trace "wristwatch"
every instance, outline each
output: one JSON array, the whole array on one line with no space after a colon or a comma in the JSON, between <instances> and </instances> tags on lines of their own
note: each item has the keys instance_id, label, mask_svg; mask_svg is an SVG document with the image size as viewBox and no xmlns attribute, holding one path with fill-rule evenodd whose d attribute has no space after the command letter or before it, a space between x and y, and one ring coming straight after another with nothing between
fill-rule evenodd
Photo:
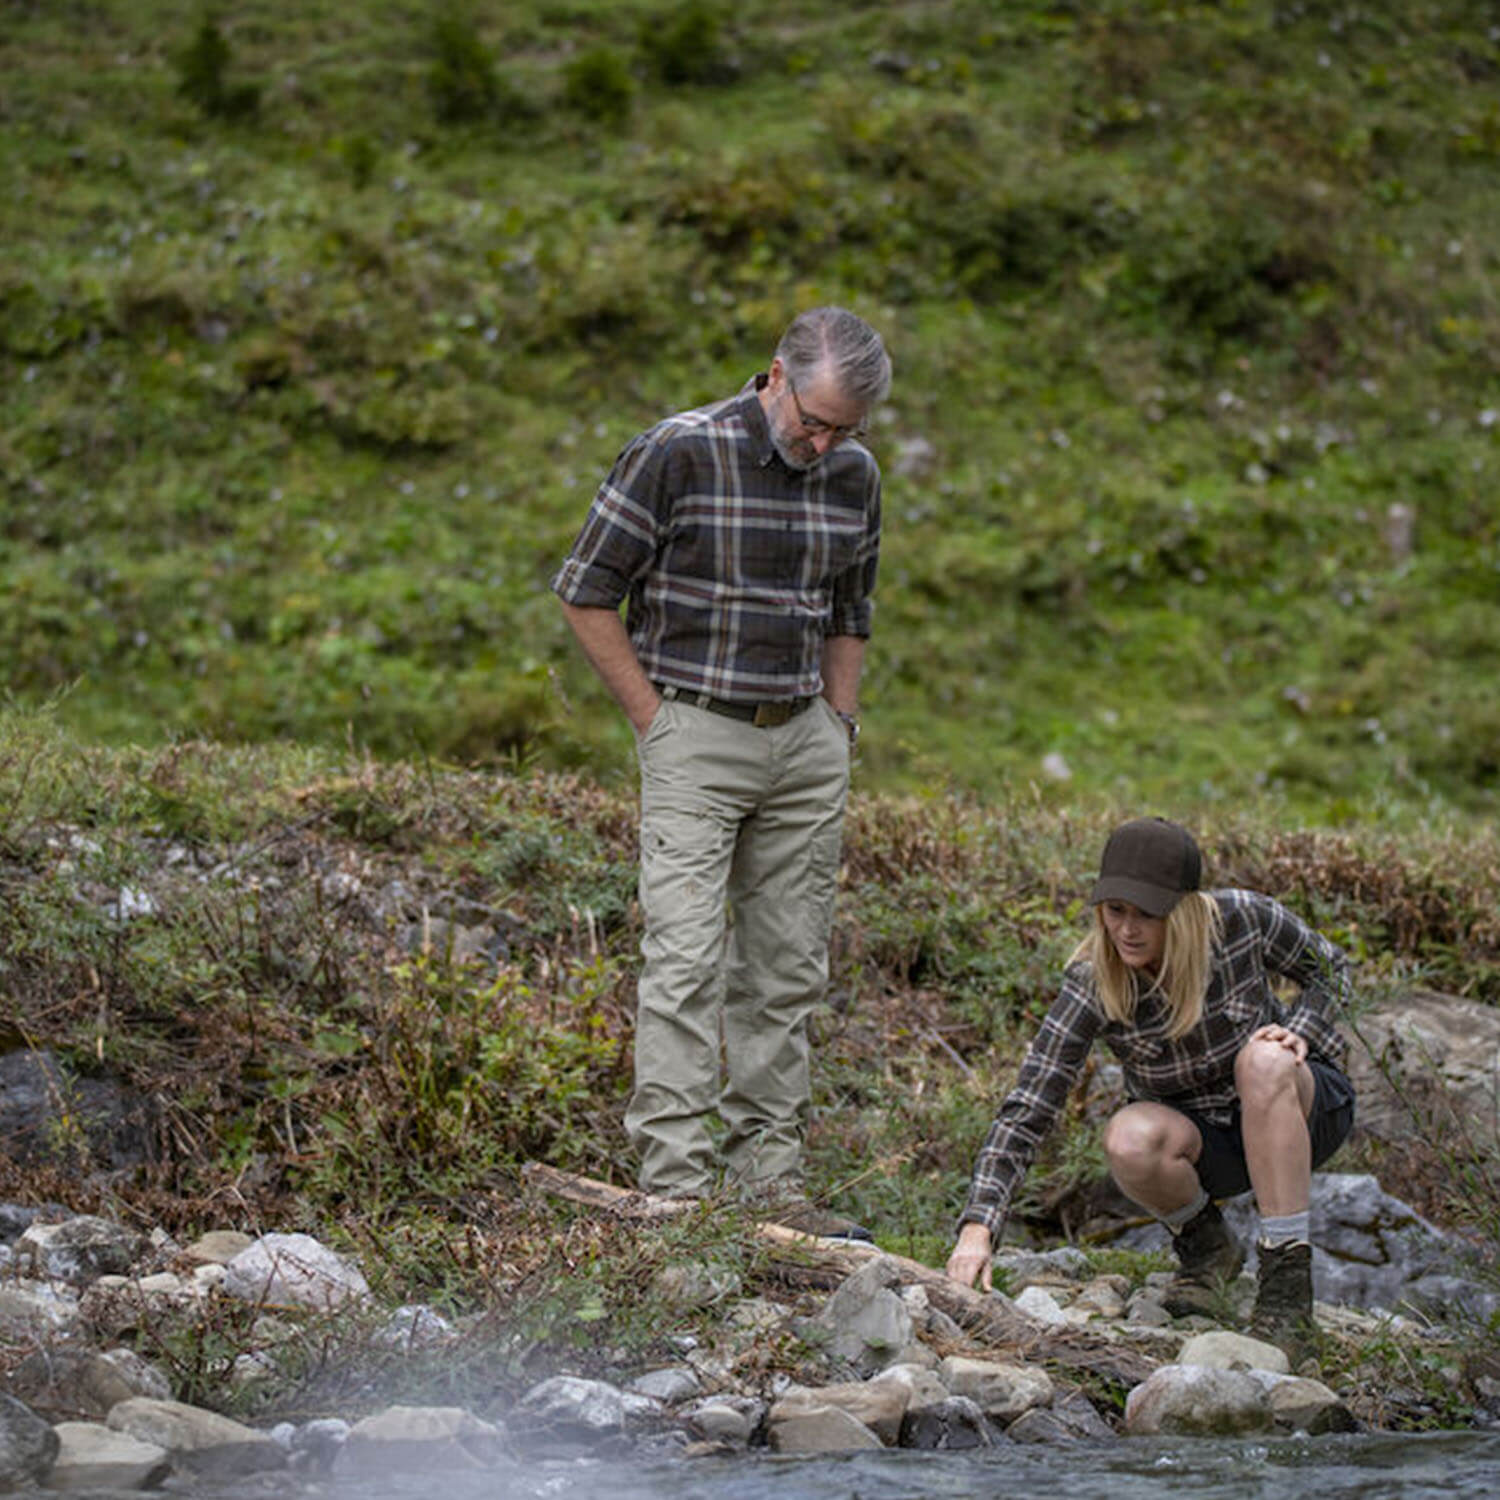
<instances>
[{"instance_id":1,"label":"wristwatch","mask_svg":"<svg viewBox=\"0 0 1500 1500\"><path fill-rule=\"evenodd\" d=\"M860 721L856 714L835 710L837 716L843 723L848 734L849 742L851 749L857 744L860 732Z\"/></svg>"}]
</instances>

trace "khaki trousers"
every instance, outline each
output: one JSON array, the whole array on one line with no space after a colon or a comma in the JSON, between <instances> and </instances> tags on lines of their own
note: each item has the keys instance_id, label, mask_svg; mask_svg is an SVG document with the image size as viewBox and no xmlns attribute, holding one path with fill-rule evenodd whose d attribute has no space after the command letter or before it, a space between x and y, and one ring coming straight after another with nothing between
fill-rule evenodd
<instances>
[{"instance_id":1,"label":"khaki trousers","mask_svg":"<svg viewBox=\"0 0 1500 1500\"><path fill-rule=\"evenodd\" d=\"M730 1183L749 1190L798 1191L810 1089L807 1020L828 986L828 951L849 776L849 747L844 725L822 698L781 726L759 728L680 701L665 701L638 744L641 778L641 860L639 890L644 922L635 1047L635 1086L624 1123L641 1157L641 1188L666 1195L702 1196L716 1189L721 1165ZM715 1148L710 1119L716 1110L725 1128L721 1148Z\"/></svg>"}]
</instances>

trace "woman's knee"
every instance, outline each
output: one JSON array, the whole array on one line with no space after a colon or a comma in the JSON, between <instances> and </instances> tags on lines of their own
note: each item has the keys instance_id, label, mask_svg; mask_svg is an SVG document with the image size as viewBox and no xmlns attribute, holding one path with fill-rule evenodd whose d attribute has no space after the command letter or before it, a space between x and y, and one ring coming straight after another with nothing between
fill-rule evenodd
<instances>
[{"instance_id":1,"label":"woman's knee","mask_svg":"<svg viewBox=\"0 0 1500 1500\"><path fill-rule=\"evenodd\" d=\"M1116 1113L1106 1124L1101 1142L1112 1173L1136 1178L1151 1172L1165 1162L1190 1155L1192 1143L1188 1121L1179 1127L1167 1111L1131 1105Z\"/></svg>"},{"instance_id":2,"label":"woman's knee","mask_svg":"<svg viewBox=\"0 0 1500 1500\"><path fill-rule=\"evenodd\" d=\"M1296 1093L1298 1070L1302 1065L1294 1053L1280 1043L1254 1037L1242 1047L1236 1057L1234 1070L1236 1089L1243 1107L1266 1103L1288 1090Z\"/></svg>"}]
</instances>

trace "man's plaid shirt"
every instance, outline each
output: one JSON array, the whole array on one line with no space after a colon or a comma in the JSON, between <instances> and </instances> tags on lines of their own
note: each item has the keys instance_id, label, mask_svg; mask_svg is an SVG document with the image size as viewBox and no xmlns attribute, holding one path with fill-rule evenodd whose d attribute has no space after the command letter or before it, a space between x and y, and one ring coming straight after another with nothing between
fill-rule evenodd
<instances>
[{"instance_id":1,"label":"man's plaid shirt","mask_svg":"<svg viewBox=\"0 0 1500 1500\"><path fill-rule=\"evenodd\" d=\"M1199 1025L1177 1041L1168 1040L1166 1004L1154 993L1140 997L1132 1023L1106 1021L1096 995L1092 964L1082 960L1067 967L1061 989L1024 1058L1016 1084L1002 1104L977 1159L969 1195L959 1222L984 1222L997 1242L1013 1194L1062 1108L1096 1037L1103 1040L1122 1063L1127 1096L1198 1112L1214 1124L1231 1124L1237 1105L1233 1073L1235 1056L1254 1030L1278 1022L1304 1038L1312 1055L1342 1068L1348 1047L1334 1025L1352 995L1349 968L1345 953L1272 898L1247 890L1223 889L1211 893L1225 918ZM1284 1006L1273 991L1273 977L1294 982L1300 989L1293 1002Z\"/></svg>"},{"instance_id":2,"label":"man's plaid shirt","mask_svg":"<svg viewBox=\"0 0 1500 1500\"><path fill-rule=\"evenodd\" d=\"M843 441L805 472L792 469L777 456L758 395L763 374L727 401L667 418L630 442L601 486L570 554L552 581L553 591L573 606L615 608L626 599L626 627L645 672L656 683L746 702L786 700L820 691L822 642L829 635L869 636L880 533L880 475L874 459L857 441Z\"/></svg>"}]
</instances>

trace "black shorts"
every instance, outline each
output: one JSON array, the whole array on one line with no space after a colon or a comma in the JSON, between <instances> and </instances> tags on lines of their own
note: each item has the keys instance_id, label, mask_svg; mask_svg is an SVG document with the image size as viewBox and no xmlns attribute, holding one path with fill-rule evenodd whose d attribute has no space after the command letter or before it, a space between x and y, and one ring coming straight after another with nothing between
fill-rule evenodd
<instances>
[{"instance_id":1,"label":"black shorts","mask_svg":"<svg viewBox=\"0 0 1500 1500\"><path fill-rule=\"evenodd\" d=\"M1216 1125L1191 1110L1179 1110L1196 1125L1204 1145L1195 1166L1201 1183L1212 1199L1232 1197L1248 1190L1251 1186L1242 1137L1238 1105L1230 1125ZM1306 1060L1315 1077L1315 1096L1308 1121L1314 1169L1333 1155L1352 1129L1355 1105L1354 1091L1347 1077L1335 1065L1311 1056Z\"/></svg>"}]
</instances>

